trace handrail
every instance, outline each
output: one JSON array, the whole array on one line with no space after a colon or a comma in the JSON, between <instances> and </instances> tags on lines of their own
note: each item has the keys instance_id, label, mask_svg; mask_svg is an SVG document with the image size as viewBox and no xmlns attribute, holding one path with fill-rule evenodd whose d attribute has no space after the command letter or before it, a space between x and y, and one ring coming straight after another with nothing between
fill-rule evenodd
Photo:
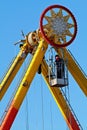
<instances>
[{"instance_id":1,"label":"handrail","mask_svg":"<svg viewBox=\"0 0 87 130\"><path fill-rule=\"evenodd\" d=\"M87 75L82 68L78 62L69 49L68 50L68 51L71 56L74 60L75 62L78 66L81 71L86 78L87 78Z\"/></svg>"},{"instance_id":2,"label":"handrail","mask_svg":"<svg viewBox=\"0 0 87 130\"><path fill-rule=\"evenodd\" d=\"M67 104L69 107L74 116L76 121L77 121L78 125L80 128L80 130L84 130L83 129L75 113L71 105L70 104L70 103L67 97L66 96L66 95L62 88L61 87L61 91L67 103Z\"/></svg>"}]
</instances>

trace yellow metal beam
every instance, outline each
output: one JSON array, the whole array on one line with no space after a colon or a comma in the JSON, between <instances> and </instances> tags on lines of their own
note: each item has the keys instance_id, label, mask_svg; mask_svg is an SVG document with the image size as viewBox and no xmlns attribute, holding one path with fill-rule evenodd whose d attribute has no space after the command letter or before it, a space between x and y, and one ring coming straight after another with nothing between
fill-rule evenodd
<instances>
[{"instance_id":1,"label":"yellow metal beam","mask_svg":"<svg viewBox=\"0 0 87 130\"><path fill-rule=\"evenodd\" d=\"M45 61L43 59L42 68L42 76L43 76L46 83L51 93L54 98L54 99L56 102L64 118L67 123L68 126L70 130L80 130L79 126L74 117L71 111L70 110L70 109L67 103L66 102L66 101L63 96L59 88L57 87L51 87L49 83L49 79L47 78L48 76L48 67Z\"/></svg>"},{"instance_id":2,"label":"yellow metal beam","mask_svg":"<svg viewBox=\"0 0 87 130\"><path fill-rule=\"evenodd\" d=\"M42 62L44 55L47 49L48 45L45 41L41 40L33 57L31 63L30 63L28 68L25 74L23 79L22 80L20 84L17 92L11 104L7 114L4 119L0 127L1 130L3 130L10 129L13 122L15 118L22 103L24 98L25 97L27 92L34 77L39 67Z\"/></svg>"},{"instance_id":3,"label":"yellow metal beam","mask_svg":"<svg viewBox=\"0 0 87 130\"><path fill-rule=\"evenodd\" d=\"M1 82L0 85L0 101L9 87L12 81L20 68L24 61L29 52L32 52L33 51L33 47L32 49L30 45L29 47L29 43L25 40L20 42L23 42L22 46L20 46L20 51L16 58L14 60L7 72L5 76Z\"/></svg>"},{"instance_id":4,"label":"yellow metal beam","mask_svg":"<svg viewBox=\"0 0 87 130\"><path fill-rule=\"evenodd\" d=\"M14 106L16 109L20 109L19 108L26 94L33 79L38 69L40 64L41 64L42 60L47 49L48 45L45 41L41 40L37 49L29 66L29 68L28 68L26 73L21 83L14 99L15 103L14 102Z\"/></svg>"},{"instance_id":5,"label":"yellow metal beam","mask_svg":"<svg viewBox=\"0 0 87 130\"><path fill-rule=\"evenodd\" d=\"M82 72L78 65L76 63L72 56L70 55L69 51L65 48L63 49L64 53L63 51L64 55L64 59L66 60L67 58L68 62L68 65L67 66L69 71L72 75L75 80L78 84L79 86L86 96L87 96L87 77L85 77L85 76ZM61 51L58 49L59 50L55 49L61 56Z\"/></svg>"},{"instance_id":6,"label":"yellow metal beam","mask_svg":"<svg viewBox=\"0 0 87 130\"><path fill-rule=\"evenodd\" d=\"M16 58L14 60L11 66L3 79L0 84L0 100L1 100L7 90L15 76L20 68L25 59L26 58L23 58L21 57L22 53L22 51L20 51Z\"/></svg>"}]
</instances>

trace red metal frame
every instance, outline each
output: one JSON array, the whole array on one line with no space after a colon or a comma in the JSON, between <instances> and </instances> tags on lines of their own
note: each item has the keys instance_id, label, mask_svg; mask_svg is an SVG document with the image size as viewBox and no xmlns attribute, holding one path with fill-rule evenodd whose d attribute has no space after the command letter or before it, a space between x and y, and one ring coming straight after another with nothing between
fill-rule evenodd
<instances>
[{"instance_id":1,"label":"red metal frame","mask_svg":"<svg viewBox=\"0 0 87 130\"><path fill-rule=\"evenodd\" d=\"M52 45L52 46L59 47L65 47L71 44L75 38L77 33L77 23L75 18L71 11L65 7L60 5L53 5L51 6L50 6L43 11L40 18L40 29L42 34L44 38L47 42L48 43ZM69 13L72 18L72 19L74 23L75 28L74 31L73 37L71 38L72 39L67 42L63 44L57 44L50 40L45 34L43 27L43 19L45 15L49 10L53 9L54 8L60 8L64 10Z\"/></svg>"}]
</instances>

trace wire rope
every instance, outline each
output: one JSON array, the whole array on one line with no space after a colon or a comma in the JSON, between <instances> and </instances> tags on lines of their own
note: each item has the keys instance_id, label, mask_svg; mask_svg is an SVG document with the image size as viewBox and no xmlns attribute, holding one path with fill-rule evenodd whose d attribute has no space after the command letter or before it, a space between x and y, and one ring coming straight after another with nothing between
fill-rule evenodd
<instances>
[{"instance_id":1,"label":"wire rope","mask_svg":"<svg viewBox=\"0 0 87 130\"><path fill-rule=\"evenodd\" d=\"M53 123L52 112L52 104L50 100L50 107L51 119L51 130L53 130Z\"/></svg>"},{"instance_id":2,"label":"wire rope","mask_svg":"<svg viewBox=\"0 0 87 130\"><path fill-rule=\"evenodd\" d=\"M42 79L42 75L41 77L41 97L42 105L41 103L42 107L42 130L44 130L44 116L43 103L43 86Z\"/></svg>"},{"instance_id":3,"label":"wire rope","mask_svg":"<svg viewBox=\"0 0 87 130\"><path fill-rule=\"evenodd\" d=\"M26 130L29 130L29 119L28 114L29 116L28 109L28 95L26 95Z\"/></svg>"},{"instance_id":4,"label":"wire rope","mask_svg":"<svg viewBox=\"0 0 87 130\"><path fill-rule=\"evenodd\" d=\"M68 105L70 104L69 84L63 88L65 88L65 100L68 101L69 104ZM71 117L70 117L70 112L66 105L66 108L67 108L66 113L69 118L71 124ZM64 59L64 56L65 54L64 54L64 51L63 48L61 48L62 57ZM65 62L66 62L66 70L68 67L67 66L68 66L68 62L67 61L68 61L66 57ZM69 130L68 126L66 125L66 130ZM68 80L68 72L67 72L67 80ZM68 70L67 70L68 71Z\"/></svg>"},{"instance_id":5,"label":"wire rope","mask_svg":"<svg viewBox=\"0 0 87 130\"><path fill-rule=\"evenodd\" d=\"M68 95L68 100L70 106L70 95L69 90L69 86L68 84L67 89L68 93L67 91ZM71 116L70 117L70 113L69 111L69 115L70 125L72 123Z\"/></svg>"},{"instance_id":6,"label":"wire rope","mask_svg":"<svg viewBox=\"0 0 87 130\"><path fill-rule=\"evenodd\" d=\"M28 109L29 111L28 106L28 94L26 94L25 99L25 108L26 120L26 130L29 130L29 116ZM25 72L27 67L26 62L25 60L24 62L24 72Z\"/></svg>"},{"instance_id":7,"label":"wire rope","mask_svg":"<svg viewBox=\"0 0 87 130\"><path fill-rule=\"evenodd\" d=\"M69 85L65 87L65 100L69 103L67 104L69 107L70 103L70 98L69 89ZM68 108L67 107L66 105L67 111L66 109L66 113L69 119L71 125L71 123L72 123L70 115L70 112ZM68 126L66 124L66 130L69 130Z\"/></svg>"}]
</instances>

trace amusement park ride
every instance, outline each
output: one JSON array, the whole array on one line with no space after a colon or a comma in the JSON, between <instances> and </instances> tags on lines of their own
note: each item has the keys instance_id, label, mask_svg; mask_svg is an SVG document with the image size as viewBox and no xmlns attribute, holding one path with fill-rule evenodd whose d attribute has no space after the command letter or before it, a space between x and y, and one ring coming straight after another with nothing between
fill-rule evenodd
<instances>
[{"instance_id":1,"label":"amusement park ride","mask_svg":"<svg viewBox=\"0 0 87 130\"><path fill-rule=\"evenodd\" d=\"M87 80L80 68L71 54L66 48L66 46L70 45L72 43L76 36L77 30L77 24L75 18L70 10L63 6L59 5L52 5L45 9L42 14L40 18L40 28L37 30L33 32L28 33L25 37L25 39L20 41L20 51L19 53L14 60L8 71L0 84L0 100L2 99L10 85L17 73L20 68L28 55L32 55L32 59L28 66L28 67L20 84L14 96L13 100L12 100L8 109L4 116L0 125L0 130L10 130L10 129L22 103L28 91L32 81L34 77L37 72L42 75L50 91L60 110L70 130L83 130L79 122L70 106L66 100L66 99L62 90L62 86L63 88L68 86L68 70L72 75L85 95L87 96L87 89L86 84L87 86ZM48 63L45 59L45 54L47 50L50 46L55 52L56 56L56 62L54 59L53 55L51 54ZM17 42L15 45L18 44ZM60 61L58 60L61 59Z\"/></svg>"}]
</instances>

